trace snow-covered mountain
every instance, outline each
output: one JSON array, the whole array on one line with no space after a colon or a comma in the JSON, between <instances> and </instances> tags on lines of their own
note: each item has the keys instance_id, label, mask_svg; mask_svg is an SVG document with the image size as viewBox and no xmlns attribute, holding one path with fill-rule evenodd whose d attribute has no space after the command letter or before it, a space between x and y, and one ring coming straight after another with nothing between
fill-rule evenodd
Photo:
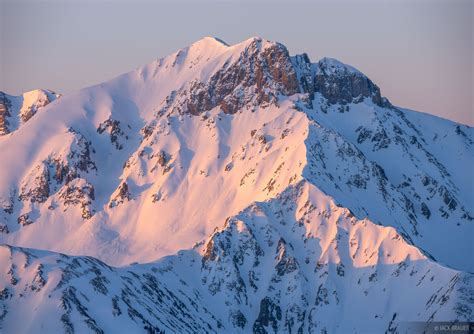
<instances>
[{"instance_id":1,"label":"snow-covered mountain","mask_svg":"<svg viewBox=\"0 0 474 334\"><path fill-rule=\"evenodd\" d=\"M232 46L209 36L169 56L107 82L65 96L46 106L26 123L5 122L8 136L0 137L2 164L0 171L0 242L6 244L1 252L0 325L6 332L28 332L38 328L45 332L127 332L140 330L151 332L366 332L399 332L407 321L473 320L473 184L468 175L474 161L474 128L392 105L369 78L356 69L329 58L312 64L307 55L290 56L285 46L256 37ZM3 101L3 120L16 119L25 113Z\"/></svg>"},{"instance_id":2,"label":"snow-covered mountain","mask_svg":"<svg viewBox=\"0 0 474 334\"><path fill-rule=\"evenodd\" d=\"M38 111L61 96L49 90L37 89L25 93L19 96L12 96L0 91L0 137L14 131L33 117L36 113Z\"/></svg>"}]
</instances>

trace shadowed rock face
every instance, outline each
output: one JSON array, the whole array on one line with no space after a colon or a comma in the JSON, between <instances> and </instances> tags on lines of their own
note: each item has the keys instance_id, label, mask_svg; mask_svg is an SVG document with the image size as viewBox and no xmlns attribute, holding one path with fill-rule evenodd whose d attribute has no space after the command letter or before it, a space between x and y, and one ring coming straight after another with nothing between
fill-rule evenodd
<instances>
[{"instance_id":1,"label":"shadowed rock face","mask_svg":"<svg viewBox=\"0 0 474 334\"><path fill-rule=\"evenodd\" d=\"M8 127L9 123L7 117L11 116L10 112L11 104L3 92L0 92L0 135L4 135L9 133L9 131Z\"/></svg>"},{"instance_id":2,"label":"shadowed rock face","mask_svg":"<svg viewBox=\"0 0 474 334\"><path fill-rule=\"evenodd\" d=\"M361 102L366 98L371 98L376 105L390 107L388 100L382 97L379 88L372 81L359 71L332 59L325 58L313 65L306 54L299 56L291 57L283 45L276 43L262 50L261 46L262 40L256 38L242 53L238 61L229 66L225 66L213 75L207 83L195 81L190 85L189 92L184 104L180 104L179 108L194 115L218 106L227 114L232 114L245 106L265 105L276 102L278 94L288 96L302 92L310 94L311 99L318 92L331 104L344 104Z\"/></svg>"},{"instance_id":3,"label":"shadowed rock face","mask_svg":"<svg viewBox=\"0 0 474 334\"><path fill-rule=\"evenodd\" d=\"M370 97L374 103L380 106L385 106L389 102L381 97L380 90L370 79L358 71L338 62L338 61L325 58L318 62L316 72L314 78L314 91L322 94L330 104L343 104L360 102L365 98Z\"/></svg>"}]
</instances>

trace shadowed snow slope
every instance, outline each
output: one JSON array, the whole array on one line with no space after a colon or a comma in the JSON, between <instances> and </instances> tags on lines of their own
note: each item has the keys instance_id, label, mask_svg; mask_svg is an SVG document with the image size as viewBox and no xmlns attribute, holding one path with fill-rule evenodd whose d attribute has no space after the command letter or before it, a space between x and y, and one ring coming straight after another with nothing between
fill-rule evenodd
<instances>
[{"instance_id":1,"label":"shadowed snow slope","mask_svg":"<svg viewBox=\"0 0 474 334\"><path fill-rule=\"evenodd\" d=\"M328 57L312 64L306 55L290 56L285 46L256 37L232 46L208 36L186 48L112 80L63 97L46 106L26 123L4 122L7 135L0 137L0 242L8 245L2 251L0 326L8 332L26 332L40 327L45 332L128 332L136 330L174 332L310 332L396 332L403 321L472 320L473 273L473 185L468 172L474 161L473 128L429 115L395 107L381 95L380 89L360 71ZM23 111L4 113L0 103L0 121L22 116Z\"/></svg>"}]
</instances>

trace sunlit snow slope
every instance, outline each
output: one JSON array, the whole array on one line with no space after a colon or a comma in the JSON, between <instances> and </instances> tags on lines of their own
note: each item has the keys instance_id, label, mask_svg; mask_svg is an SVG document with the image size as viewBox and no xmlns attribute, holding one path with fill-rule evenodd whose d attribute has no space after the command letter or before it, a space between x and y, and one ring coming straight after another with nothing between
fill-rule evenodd
<instances>
[{"instance_id":1,"label":"sunlit snow slope","mask_svg":"<svg viewBox=\"0 0 474 334\"><path fill-rule=\"evenodd\" d=\"M0 91L0 136L6 135L12 132L33 117L36 113L38 111L61 96L49 90L38 89L38 90L29 91L19 96L11 96Z\"/></svg>"},{"instance_id":2,"label":"sunlit snow slope","mask_svg":"<svg viewBox=\"0 0 474 334\"><path fill-rule=\"evenodd\" d=\"M394 332L405 321L473 320L473 183L468 174L474 162L472 127L393 106L374 83L358 70L328 57L312 64L306 55L291 56L283 45L255 37L233 46L209 36L173 54L110 81L65 96L46 106L26 123L8 128L0 139L0 242L6 244L0 256L2 262L0 325L11 332L27 332L39 323L43 331L98 332L136 331L195 332L322 332ZM31 315L26 322L17 320L25 313Z\"/></svg>"}]
</instances>

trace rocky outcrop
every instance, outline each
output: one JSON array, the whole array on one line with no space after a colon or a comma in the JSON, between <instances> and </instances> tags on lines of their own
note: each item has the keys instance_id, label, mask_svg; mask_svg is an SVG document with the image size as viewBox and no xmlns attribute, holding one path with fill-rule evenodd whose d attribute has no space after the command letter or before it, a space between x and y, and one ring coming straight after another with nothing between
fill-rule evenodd
<instances>
[{"instance_id":1,"label":"rocky outcrop","mask_svg":"<svg viewBox=\"0 0 474 334\"><path fill-rule=\"evenodd\" d=\"M73 136L68 150L65 155L55 156L49 160L55 166L55 177L57 182L60 183L64 180L67 181L80 176L80 172L85 174L95 172L97 171L97 166L92 158L92 154L95 153L95 149L92 145L92 142L77 130L69 127L68 131Z\"/></svg>"},{"instance_id":2,"label":"rocky outcrop","mask_svg":"<svg viewBox=\"0 0 474 334\"><path fill-rule=\"evenodd\" d=\"M282 318L282 314L281 307L277 304L272 301L269 297L266 297L261 300L260 305L260 310L257 318L253 326L253 333L258 334L265 334L269 332L265 328L271 327L273 333L278 333L278 325Z\"/></svg>"},{"instance_id":3,"label":"rocky outcrop","mask_svg":"<svg viewBox=\"0 0 474 334\"><path fill-rule=\"evenodd\" d=\"M115 207L123 203L123 202L131 200L131 194L130 194L127 182L122 182L117 189L112 197L111 202L110 200L109 207L111 208Z\"/></svg>"},{"instance_id":4,"label":"rocky outcrop","mask_svg":"<svg viewBox=\"0 0 474 334\"><path fill-rule=\"evenodd\" d=\"M73 129L68 129L68 133L71 135L68 149L62 152L56 152L28 172L27 176L23 178L17 197L12 195L7 199L1 199L0 204L6 214L12 214L17 201L23 202L22 205L34 211L32 205L37 208L51 198L48 209L54 210L60 202L65 211L72 206L78 206L80 210L80 216L84 219L90 219L94 213L93 205L94 197L94 186L85 179L89 174L98 171L91 155L95 151L90 142L80 133ZM20 215L17 221L20 225L25 226L34 222L39 215L30 211ZM12 194L16 193L13 189Z\"/></svg>"},{"instance_id":5,"label":"rocky outcrop","mask_svg":"<svg viewBox=\"0 0 474 334\"><path fill-rule=\"evenodd\" d=\"M5 135L14 131L23 124L30 120L38 111L61 96L49 90L39 89L24 93L19 96L12 96L0 91L0 136Z\"/></svg>"},{"instance_id":6,"label":"rocky outcrop","mask_svg":"<svg viewBox=\"0 0 474 334\"><path fill-rule=\"evenodd\" d=\"M17 220L18 224L22 226L26 226L31 224L34 222L30 219L29 214L30 213L25 213L21 215L20 215Z\"/></svg>"},{"instance_id":7,"label":"rocky outcrop","mask_svg":"<svg viewBox=\"0 0 474 334\"><path fill-rule=\"evenodd\" d=\"M299 84L301 88L301 92L308 93L311 100L314 98L314 74L313 65L310 60L307 54L304 53L300 55L296 55L291 57L292 62L297 74Z\"/></svg>"},{"instance_id":8,"label":"rocky outcrop","mask_svg":"<svg viewBox=\"0 0 474 334\"><path fill-rule=\"evenodd\" d=\"M46 201L50 194L50 176L48 166L43 163L39 165L34 168L23 182L19 196L20 201L29 201L33 203L42 203Z\"/></svg>"},{"instance_id":9,"label":"rocky outcrop","mask_svg":"<svg viewBox=\"0 0 474 334\"><path fill-rule=\"evenodd\" d=\"M160 151L158 155L157 162L162 168L165 168L168 163L170 160L170 156L164 151Z\"/></svg>"},{"instance_id":10,"label":"rocky outcrop","mask_svg":"<svg viewBox=\"0 0 474 334\"><path fill-rule=\"evenodd\" d=\"M120 151L123 147L122 138L127 139L129 138L122 129L120 121L114 119L110 117L99 125L96 131L100 134L107 132L109 135L111 143Z\"/></svg>"},{"instance_id":11,"label":"rocky outcrop","mask_svg":"<svg viewBox=\"0 0 474 334\"><path fill-rule=\"evenodd\" d=\"M0 91L0 136L4 135L9 133L9 123L8 119L11 115L10 108L11 110L11 103L4 93Z\"/></svg>"},{"instance_id":12,"label":"rocky outcrop","mask_svg":"<svg viewBox=\"0 0 474 334\"><path fill-rule=\"evenodd\" d=\"M298 269L299 265L297 260L292 256L288 255L287 248L288 247L284 239L280 238L278 242L276 253L277 253L276 259L277 263L275 267L277 276L281 277L294 271Z\"/></svg>"},{"instance_id":13,"label":"rocky outcrop","mask_svg":"<svg viewBox=\"0 0 474 334\"><path fill-rule=\"evenodd\" d=\"M192 81L187 88L180 92L176 98L177 103L174 104L174 109L182 113L188 113L195 115L219 106L224 113L233 114L245 106L249 108L253 106L275 103L279 94L286 95L291 95L299 92L299 86L296 73L287 50L282 44L274 43L264 48L263 44L270 43L256 37L245 49L235 63L229 63L212 75L208 82Z\"/></svg>"},{"instance_id":14,"label":"rocky outcrop","mask_svg":"<svg viewBox=\"0 0 474 334\"><path fill-rule=\"evenodd\" d=\"M334 59L324 58L316 64L316 69L314 75L314 91L320 93L331 104L345 104L362 102L364 98L370 98L376 105L383 106L389 106L389 101L381 97L380 90L370 79L357 70L347 65L341 63Z\"/></svg>"},{"instance_id":15,"label":"rocky outcrop","mask_svg":"<svg viewBox=\"0 0 474 334\"><path fill-rule=\"evenodd\" d=\"M35 102L29 105L24 104L20 111L20 118L23 123L27 122L29 120L35 115L37 111L52 102L50 95L54 94L55 95L52 91L49 95L47 92L43 91L39 90L41 91L34 91L32 92L37 92L37 96Z\"/></svg>"},{"instance_id":16,"label":"rocky outcrop","mask_svg":"<svg viewBox=\"0 0 474 334\"><path fill-rule=\"evenodd\" d=\"M85 179L77 178L63 186L63 188L59 192L58 198L63 204L66 210L71 206L78 206L81 211L81 215L84 220L90 219L94 213L92 206L93 202L95 198L94 191L94 187L89 183Z\"/></svg>"}]
</instances>

